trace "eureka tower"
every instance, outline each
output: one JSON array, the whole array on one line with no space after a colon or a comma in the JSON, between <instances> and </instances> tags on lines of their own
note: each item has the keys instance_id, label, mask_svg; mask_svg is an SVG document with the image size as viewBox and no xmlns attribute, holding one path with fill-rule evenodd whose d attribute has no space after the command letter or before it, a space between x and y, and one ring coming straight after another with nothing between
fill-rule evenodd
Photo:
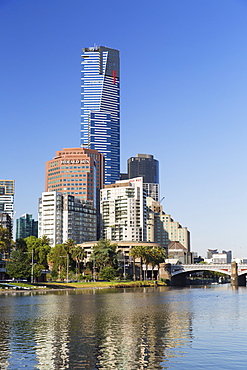
<instances>
[{"instance_id":1,"label":"eureka tower","mask_svg":"<svg viewBox=\"0 0 247 370\"><path fill-rule=\"evenodd\" d=\"M81 74L81 146L87 148L96 150L104 155L105 159L105 184L111 184L118 180L120 175L120 89L119 66L119 52L120 51L102 46L95 46L82 49Z\"/></svg>"}]
</instances>

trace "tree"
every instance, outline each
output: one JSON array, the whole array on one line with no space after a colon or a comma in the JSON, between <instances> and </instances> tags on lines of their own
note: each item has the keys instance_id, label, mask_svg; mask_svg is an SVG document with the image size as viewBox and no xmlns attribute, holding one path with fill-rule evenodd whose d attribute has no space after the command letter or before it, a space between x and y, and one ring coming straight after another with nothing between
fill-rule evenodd
<instances>
[{"instance_id":1,"label":"tree","mask_svg":"<svg viewBox=\"0 0 247 370\"><path fill-rule=\"evenodd\" d=\"M33 257L36 264L39 264L43 266L43 269L48 269L48 264L47 257L51 249L50 245L45 243L49 242L48 238L42 237L44 238L38 238L34 236L30 236L24 239L26 243L28 253L33 253Z\"/></svg>"},{"instance_id":2,"label":"tree","mask_svg":"<svg viewBox=\"0 0 247 370\"><path fill-rule=\"evenodd\" d=\"M84 260L85 256L85 249L80 246L74 246L72 249L72 259L76 261L78 268L78 273L76 274L80 275L80 265L83 260Z\"/></svg>"},{"instance_id":3,"label":"tree","mask_svg":"<svg viewBox=\"0 0 247 370\"><path fill-rule=\"evenodd\" d=\"M50 245L50 239L45 235L44 235L40 238L39 238L41 241L42 245Z\"/></svg>"},{"instance_id":4,"label":"tree","mask_svg":"<svg viewBox=\"0 0 247 370\"><path fill-rule=\"evenodd\" d=\"M51 249L48 255L48 261L52 266L52 276L62 278L66 276L67 262L67 251L64 244L59 244L57 245Z\"/></svg>"},{"instance_id":5,"label":"tree","mask_svg":"<svg viewBox=\"0 0 247 370\"><path fill-rule=\"evenodd\" d=\"M132 247L130 251L129 252L129 256L133 258L133 278L135 282L136 280L136 271L135 260L137 257L137 252L135 248L136 247Z\"/></svg>"},{"instance_id":6,"label":"tree","mask_svg":"<svg viewBox=\"0 0 247 370\"><path fill-rule=\"evenodd\" d=\"M10 261L8 261L6 265L7 273L12 277L16 279L20 279L29 278L31 275L31 269L30 260L27 253L24 253L20 248L19 250L15 250L11 252Z\"/></svg>"},{"instance_id":7,"label":"tree","mask_svg":"<svg viewBox=\"0 0 247 370\"><path fill-rule=\"evenodd\" d=\"M67 242L64 243L65 251L66 249L67 253L71 254L73 248L75 247L76 243L73 239L68 239Z\"/></svg>"},{"instance_id":8,"label":"tree","mask_svg":"<svg viewBox=\"0 0 247 370\"><path fill-rule=\"evenodd\" d=\"M110 266L106 266L102 268L99 274L99 277L104 280L114 280L116 276L116 269L114 267Z\"/></svg>"},{"instance_id":9,"label":"tree","mask_svg":"<svg viewBox=\"0 0 247 370\"><path fill-rule=\"evenodd\" d=\"M117 246L119 246L115 243L112 244L110 240L106 240L100 239L97 243L93 248L93 252L91 256L91 261L93 261L94 262L96 267L101 271L104 267L109 266L114 267L112 268L117 269L118 265L117 252Z\"/></svg>"},{"instance_id":10,"label":"tree","mask_svg":"<svg viewBox=\"0 0 247 370\"><path fill-rule=\"evenodd\" d=\"M132 247L129 254L134 260L133 263L134 276L134 280L136 280L135 267L135 259L138 258L140 259L140 276L139 274L140 280L143 280L142 275L143 264L143 260L146 260L147 256L147 250L146 246L137 245L137 246Z\"/></svg>"},{"instance_id":11,"label":"tree","mask_svg":"<svg viewBox=\"0 0 247 370\"><path fill-rule=\"evenodd\" d=\"M0 252L9 252L12 245L12 243L11 232L6 228L4 228L0 226Z\"/></svg>"},{"instance_id":12,"label":"tree","mask_svg":"<svg viewBox=\"0 0 247 370\"><path fill-rule=\"evenodd\" d=\"M150 255L149 265L150 264L151 264L152 270L152 281L154 278L154 267L165 261L166 255L166 251L164 248L160 247L155 247L150 250L151 257Z\"/></svg>"}]
</instances>

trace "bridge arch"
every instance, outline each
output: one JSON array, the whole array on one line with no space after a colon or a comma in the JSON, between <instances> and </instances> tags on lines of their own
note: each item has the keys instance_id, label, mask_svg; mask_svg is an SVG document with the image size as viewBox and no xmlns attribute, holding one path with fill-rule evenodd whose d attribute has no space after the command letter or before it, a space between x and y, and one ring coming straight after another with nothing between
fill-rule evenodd
<instances>
[{"instance_id":1,"label":"bridge arch","mask_svg":"<svg viewBox=\"0 0 247 370\"><path fill-rule=\"evenodd\" d=\"M202 271L209 271L222 273L230 277L231 277L231 281L232 285L239 285L246 286L247 269L247 265L241 264L237 265L235 262L231 264L203 264L173 265L169 265L169 268L166 269L169 270L170 278L172 285L185 285L186 281L186 276L191 273Z\"/></svg>"}]
</instances>

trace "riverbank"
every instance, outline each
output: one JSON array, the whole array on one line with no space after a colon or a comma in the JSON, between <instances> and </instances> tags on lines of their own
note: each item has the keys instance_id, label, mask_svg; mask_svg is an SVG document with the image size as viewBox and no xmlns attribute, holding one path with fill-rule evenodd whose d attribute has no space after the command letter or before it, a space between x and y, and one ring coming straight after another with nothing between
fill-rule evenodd
<instances>
[{"instance_id":1,"label":"riverbank","mask_svg":"<svg viewBox=\"0 0 247 370\"><path fill-rule=\"evenodd\" d=\"M73 282L69 283L61 282L35 283L37 284L15 283L11 283L5 285L0 283L0 293L13 292L41 291L64 290L86 289L111 288L127 288L142 287L161 286L165 286L166 284L160 281L100 281L96 281L94 282Z\"/></svg>"}]
</instances>

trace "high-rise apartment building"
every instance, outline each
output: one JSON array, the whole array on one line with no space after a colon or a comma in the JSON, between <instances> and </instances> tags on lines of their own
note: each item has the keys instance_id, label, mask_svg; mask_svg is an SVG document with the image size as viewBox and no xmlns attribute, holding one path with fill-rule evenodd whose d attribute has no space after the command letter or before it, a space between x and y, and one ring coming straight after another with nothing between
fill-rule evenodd
<instances>
[{"instance_id":1,"label":"high-rise apartment building","mask_svg":"<svg viewBox=\"0 0 247 370\"><path fill-rule=\"evenodd\" d=\"M33 236L38 237L38 221L35 221L32 216L32 214L23 214L21 217L16 220L16 239L30 237L28 236Z\"/></svg>"},{"instance_id":2,"label":"high-rise apartment building","mask_svg":"<svg viewBox=\"0 0 247 370\"><path fill-rule=\"evenodd\" d=\"M0 180L0 225L9 229L9 230L12 234L13 223L14 211L14 190L15 192L14 180Z\"/></svg>"},{"instance_id":3,"label":"high-rise apartment building","mask_svg":"<svg viewBox=\"0 0 247 370\"><path fill-rule=\"evenodd\" d=\"M99 153L98 151L86 148L65 148L56 152L56 156L51 160L46 162L45 191L56 191L66 195L72 195L82 200L91 202L95 209L99 201L99 190L103 187L104 179L104 159L103 154Z\"/></svg>"},{"instance_id":4,"label":"high-rise apartment building","mask_svg":"<svg viewBox=\"0 0 247 370\"><path fill-rule=\"evenodd\" d=\"M7 228L12 234L13 225L13 221L9 214L0 212L0 226L3 228Z\"/></svg>"},{"instance_id":5,"label":"high-rise apartment building","mask_svg":"<svg viewBox=\"0 0 247 370\"><path fill-rule=\"evenodd\" d=\"M154 200L159 201L159 164L158 160L154 159L153 155L145 154L137 154L136 157L129 158L127 162L128 172L127 174L121 174L121 179L126 179L126 175L130 180L130 178L139 177L143 177L143 187L147 192L147 196L152 197Z\"/></svg>"},{"instance_id":6,"label":"high-rise apartment building","mask_svg":"<svg viewBox=\"0 0 247 370\"><path fill-rule=\"evenodd\" d=\"M14 213L14 180L0 180L0 212L1 212L9 214L12 219L13 219Z\"/></svg>"},{"instance_id":7,"label":"high-rise apartment building","mask_svg":"<svg viewBox=\"0 0 247 370\"><path fill-rule=\"evenodd\" d=\"M104 189L101 190L100 209L102 221L102 236L104 239L108 239L116 241L146 241L146 193L143 189L143 180L141 177L127 180L119 181L111 185L105 185Z\"/></svg>"},{"instance_id":8,"label":"high-rise apartment building","mask_svg":"<svg viewBox=\"0 0 247 370\"><path fill-rule=\"evenodd\" d=\"M105 158L105 184L111 184L119 180L120 170L120 79L119 56L120 51L102 46L95 46L82 49L81 74L81 146L96 150L103 154Z\"/></svg>"},{"instance_id":9,"label":"high-rise apartment building","mask_svg":"<svg viewBox=\"0 0 247 370\"><path fill-rule=\"evenodd\" d=\"M39 211L38 236L41 237L45 235L50 239L51 246L58 244L64 243L71 239L78 243L82 243L88 241L96 240L97 236L97 221L96 210L91 204L71 195L64 195L55 191L48 192L43 192L42 196L39 200Z\"/></svg>"},{"instance_id":10,"label":"high-rise apartment building","mask_svg":"<svg viewBox=\"0 0 247 370\"><path fill-rule=\"evenodd\" d=\"M151 242L156 242L168 249L170 243L174 241L179 242L190 254L190 233L186 227L182 227L179 223L174 221L170 215L164 213L162 207L159 202L155 201L151 198L147 197L146 201L147 205L147 240Z\"/></svg>"}]
</instances>

